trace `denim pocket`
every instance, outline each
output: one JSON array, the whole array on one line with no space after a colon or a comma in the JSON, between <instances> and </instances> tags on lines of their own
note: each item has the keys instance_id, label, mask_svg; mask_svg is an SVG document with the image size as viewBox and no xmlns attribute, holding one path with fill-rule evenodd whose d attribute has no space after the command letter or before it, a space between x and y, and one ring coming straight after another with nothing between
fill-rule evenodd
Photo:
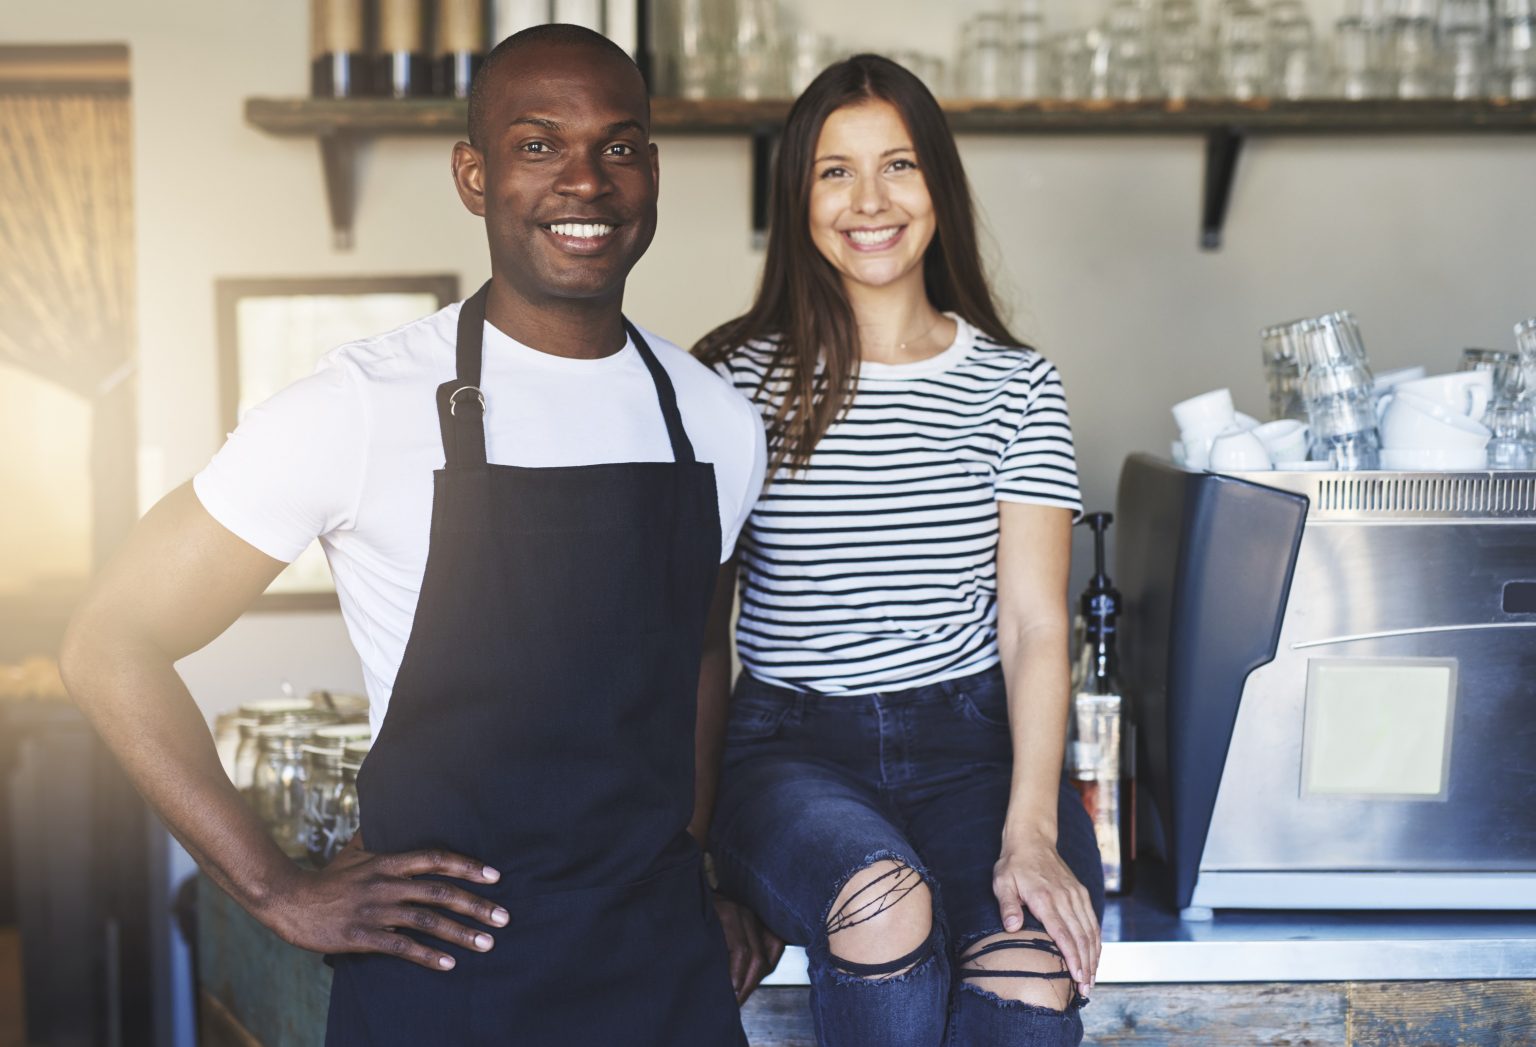
<instances>
[{"instance_id":1,"label":"denim pocket","mask_svg":"<svg viewBox=\"0 0 1536 1047\"><path fill-rule=\"evenodd\" d=\"M981 679L956 691L956 701L961 711L967 718L985 726L1007 728L1009 724L1009 717L1006 686L1000 673Z\"/></svg>"},{"instance_id":2,"label":"denim pocket","mask_svg":"<svg viewBox=\"0 0 1536 1047\"><path fill-rule=\"evenodd\" d=\"M774 736L778 731L792 707L789 702L741 689L732 697L726 733L727 744L765 740Z\"/></svg>"}]
</instances>

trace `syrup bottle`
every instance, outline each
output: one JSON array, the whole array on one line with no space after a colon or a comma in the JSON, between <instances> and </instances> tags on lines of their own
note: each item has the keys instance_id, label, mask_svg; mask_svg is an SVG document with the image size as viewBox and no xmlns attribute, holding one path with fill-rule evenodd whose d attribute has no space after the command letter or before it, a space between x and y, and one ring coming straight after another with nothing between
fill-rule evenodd
<instances>
[{"instance_id":1,"label":"syrup bottle","mask_svg":"<svg viewBox=\"0 0 1536 1047\"><path fill-rule=\"evenodd\" d=\"M1135 730L1118 673L1116 634L1121 598L1105 571L1104 534L1114 517L1107 513L1092 513L1081 519L1095 533L1095 572L1080 600L1083 632L1078 661L1074 670L1066 756L1068 775L1092 819L1103 864L1106 890L1110 895L1128 893L1132 886L1132 865L1135 853Z\"/></svg>"}]
</instances>

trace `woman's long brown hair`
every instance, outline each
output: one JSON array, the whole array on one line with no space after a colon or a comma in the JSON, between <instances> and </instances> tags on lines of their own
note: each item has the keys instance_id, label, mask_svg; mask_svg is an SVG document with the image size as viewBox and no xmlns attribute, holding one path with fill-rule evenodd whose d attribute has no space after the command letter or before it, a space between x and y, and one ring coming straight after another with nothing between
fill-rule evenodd
<instances>
[{"instance_id":1,"label":"woman's long brown hair","mask_svg":"<svg viewBox=\"0 0 1536 1047\"><path fill-rule=\"evenodd\" d=\"M791 107L780 143L771 192L771 217L765 264L756 299L748 312L707 334L693 350L707 364L722 362L747 341L760 341L773 346L773 357L762 386L783 384L784 395L774 417L768 422L772 477L785 462L794 470L804 469L821 438L850 405L856 386L860 350L855 320L839 274L813 244L808 221L816 144L826 119L837 109L879 99L896 108L908 128L935 212L935 233L922 261L926 294L935 308L956 313L991 338L1003 344L1020 345L1000 317L981 262L970 190L954 139L940 106L921 80L897 63L874 54L859 54L826 68Z\"/></svg>"}]
</instances>

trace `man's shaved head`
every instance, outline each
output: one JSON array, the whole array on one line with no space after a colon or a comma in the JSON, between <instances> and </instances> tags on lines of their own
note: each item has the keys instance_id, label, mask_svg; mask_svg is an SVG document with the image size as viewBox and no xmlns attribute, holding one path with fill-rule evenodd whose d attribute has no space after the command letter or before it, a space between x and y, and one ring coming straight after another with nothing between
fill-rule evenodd
<instances>
[{"instance_id":1,"label":"man's shaved head","mask_svg":"<svg viewBox=\"0 0 1536 1047\"><path fill-rule=\"evenodd\" d=\"M490 51L472 83L468 107L468 131L470 144L482 150L487 142L486 114L492 108L491 100L505 76L516 75L519 65L518 58L534 50L555 49L585 49L590 51L594 61L606 62L619 61L633 70L638 91L644 96L647 121L649 116L649 100L643 76L629 55L618 45L599 33L578 25L554 23L530 27L504 39Z\"/></svg>"}]
</instances>

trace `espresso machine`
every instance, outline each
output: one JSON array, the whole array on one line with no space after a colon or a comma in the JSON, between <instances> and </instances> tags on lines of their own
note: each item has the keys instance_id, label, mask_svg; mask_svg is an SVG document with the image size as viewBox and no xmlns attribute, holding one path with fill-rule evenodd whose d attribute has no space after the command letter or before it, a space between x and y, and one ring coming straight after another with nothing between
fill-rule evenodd
<instances>
[{"instance_id":1,"label":"espresso machine","mask_svg":"<svg viewBox=\"0 0 1536 1047\"><path fill-rule=\"evenodd\" d=\"M1169 902L1194 914L1213 909L1536 909L1536 473L1269 472L1228 475L1190 471L1148 455L1128 458L1118 487L1116 571L1123 595L1121 672L1141 729L1143 794L1151 799L1147 836L1168 865Z\"/></svg>"}]
</instances>

